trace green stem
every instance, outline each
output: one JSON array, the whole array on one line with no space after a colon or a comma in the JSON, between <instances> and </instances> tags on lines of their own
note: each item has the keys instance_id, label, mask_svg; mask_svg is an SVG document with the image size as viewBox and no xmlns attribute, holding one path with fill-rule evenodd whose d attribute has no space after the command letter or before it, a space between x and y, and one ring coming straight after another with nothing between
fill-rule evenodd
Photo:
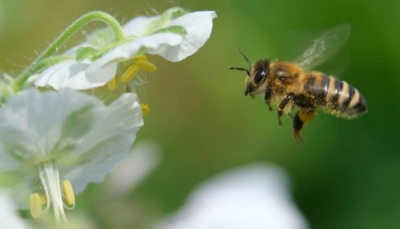
<instances>
[{"instance_id":1,"label":"green stem","mask_svg":"<svg viewBox=\"0 0 400 229\"><path fill-rule=\"evenodd\" d=\"M49 57L55 53L58 49L60 47L66 43L77 31L90 22L97 20L102 21L109 25L112 29L115 35L117 41L121 41L125 39L125 37L122 28L117 20L109 14L99 11L94 11L84 15L76 20L46 48L26 70L18 76L16 80L13 85L14 92L21 90L23 86L26 81L31 75L35 73L44 66L38 66L38 63L42 60Z\"/></svg>"}]
</instances>

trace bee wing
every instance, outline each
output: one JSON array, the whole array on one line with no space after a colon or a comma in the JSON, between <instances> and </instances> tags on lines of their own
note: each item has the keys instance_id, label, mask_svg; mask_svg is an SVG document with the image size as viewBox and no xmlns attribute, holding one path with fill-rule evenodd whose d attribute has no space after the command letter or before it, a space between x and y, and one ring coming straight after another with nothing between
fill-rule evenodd
<instances>
[{"instance_id":1,"label":"bee wing","mask_svg":"<svg viewBox=\"0 0 400 229\"><path fill-rule=\"evenodd\" d=\"M303 68L307 70L312 69L326 61L334 57L337 53L344 45L347 41L350 35L351 31L351 24L343 24L335 27L328 31L320 37L314 40L313 44L299 57L294 61L298 64Z\"/></svg>"}]
</instances>

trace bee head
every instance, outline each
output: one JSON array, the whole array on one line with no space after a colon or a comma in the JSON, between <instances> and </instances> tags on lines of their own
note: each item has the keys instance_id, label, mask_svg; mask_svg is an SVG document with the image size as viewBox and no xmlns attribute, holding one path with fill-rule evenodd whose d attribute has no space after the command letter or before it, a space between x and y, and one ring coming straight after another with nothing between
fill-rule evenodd
<instances>
[{"instance_id":1,"label":"bee head","mask_svg":"<svg viewBox=\"0 0 400 229\"><path fill-rule=\"evenodd\" d=\"M254 64L250 67L250 71L246 80L246 86L245 95L249 94L252 96L265 90L266 85L265 83L269 74L269 60L259 60Z\"/></svg>"},{"instance_id":2,"label":"bee head","mask_svg":"<svg viewBox=\"0 0 400 229\"><path fill-rule=\"evenodd\" d=\"M237 50L240 55L244 58L249 65L249 69L234 67L230 67L229 69L233 70L237 70L244 71L247 73L246 84L246 89L244 93L246 95L250 94L252 97L256 94L262 91L264 87L260 87L263 85L267 78L269 74L269 60L260 60L253 64L251 62L240 50Z\"/></svg>"}]
</instances>

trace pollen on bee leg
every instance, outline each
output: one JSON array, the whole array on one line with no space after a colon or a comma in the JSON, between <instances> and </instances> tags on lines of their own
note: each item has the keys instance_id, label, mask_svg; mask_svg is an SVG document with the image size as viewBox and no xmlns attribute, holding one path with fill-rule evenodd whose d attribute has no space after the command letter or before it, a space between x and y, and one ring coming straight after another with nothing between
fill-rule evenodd
<instances>
[{"instance_id":1,"label":"pollen on bee leg","mask_svg":"<svg viewBox=\"0 0 400 229\"><path fill-rule=\"evenodd\" d=\"M138 57L136 57L134 63L138 66L139 66L141 70L149 72L153 72L157 70L157 68L154 64L149 61L148 60L146 56L142 55Z\"/></svg>"},{"instance_id":2,"label":"pollen on bee leg","mask_svg":"<svg viewBox=\"0 0 400 229\"><path fill-rule=\"evenodd\" d=\"M115 90L118 86L118 78L115 76L114 78L109 81L108 80L107 86L109 90Z\"/></svg>"},{"instance_id":3,"label":"pollen on bee leg","mask_svg":"<svg viewBox=\"0 0 400 229\"><path fill-rule=\"evenodd\" d=\"M307 122L311 121L314 117L315 115L315 111L306 111L304 112L299 112L299 114L298 114L301 121L303 122Z\"/></svg>"},{"instance_id":4,"label":"pollen on bee leg","mask_svg":"<svg viewBox=\"0 0 400 229\"><path fill-rule=\"evenodd\" d=\"M42 206L45 201L43 203L43 198L37 193L33 193L35 194L31 194L29 198L30 208L30 212L33 219L37 219L40 218L43 212L42 210Z\"/></svg>"},{"instance_id":5,"label":"pollen on bee leg","mask_svg":"<svg viewBox=\"0 0 400 229\"><path fill-rule=\"evenodd\" d=\"M75 197L72 185L70 181L68 180L64 180L62 183L62 190L65 197L65 200L68 205L70 205L74 206L75 204Z\"/></svg>"},{"instance_id":6,"label":"pollen on bee leg","mask_svg":"<svg viewBox=\"0 0 400 229\"><path fill-rule=\"evenodd\" d=\"M121 79L122 82L127 83L131 81L137 74L139 72L140 68L138 65L134 64L132 64L132 65L128 67L124 73L122 74Z\"/></svg>"},{"instance_id":7,"label":"pollen on bee leg","mask_svg":"<svg viewBox=\"0 0 400 229\"><path fill-rule=\"evenodd\" d=\"M147 104L141 104L142 114L143 117L148 116L149 112L150 112L149 109L149 105Z\"/></svg>"}]
</instances>

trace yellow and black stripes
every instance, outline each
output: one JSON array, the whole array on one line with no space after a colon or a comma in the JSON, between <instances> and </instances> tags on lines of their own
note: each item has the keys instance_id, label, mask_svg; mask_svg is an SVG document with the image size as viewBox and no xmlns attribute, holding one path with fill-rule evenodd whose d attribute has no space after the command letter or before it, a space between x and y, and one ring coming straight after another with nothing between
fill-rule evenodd
<instances>
[{"instance_id":1,"label":"yellow and black stripes","mask_svg":"<svg viewBox=\"0 0 400 229\"><path fill-rule=\"evenodd\" d=\"M305 107L300 104L300 107L313 109L312 108L320 106L324 107L328 112L344 117L354 117L366 112L367 110L366 103L362 95L353 87L346 82L345 81L341 81L334 77L330 76L323 75L322 73L315 73L309 75L304 85L304 90L306 94L311 95L313 102L312 107Z\"/></svg>"}]
</instances>

